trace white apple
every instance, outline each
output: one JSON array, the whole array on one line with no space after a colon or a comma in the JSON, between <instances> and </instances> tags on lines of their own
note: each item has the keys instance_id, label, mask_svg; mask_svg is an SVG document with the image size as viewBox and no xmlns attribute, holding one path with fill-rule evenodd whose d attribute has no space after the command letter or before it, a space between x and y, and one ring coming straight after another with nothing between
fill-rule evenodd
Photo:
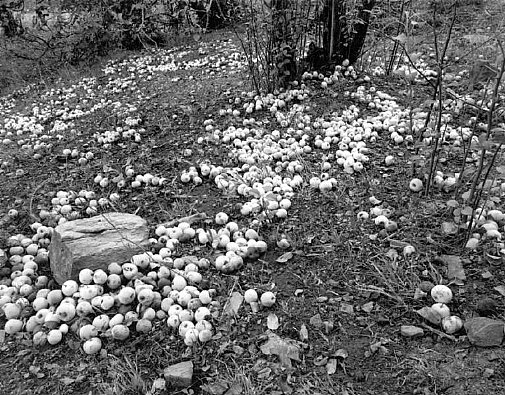
<instances>
[{"instance_id":1,"label":"white apple","mask_svg":"<svg viewBox=\"0 0 505 395\"><path fill-rule=\"evenodd\" d=\"M79 273L79 282L82 284L91 284L91 283L93 280L93 272L92 270L88 268L83 268Z\"/></svg>"},{"instance_id":2,"label":"white apple","mask_svg":"<svg viewBox=\"0 0 505 395\"><path fill-rule=\"evenodd\" d=\"M265 292L261 295L260 300L261 305L265 307L271 307L274 303L275 305L276 299L275 294L272 292L269 291Z\"/></svg>"},{"instance_id":3,"label":"white apple","mask_svg":"<svg viewBox=\"0 0 505 395\"><path fill-rule=\"evenodd\" d=\"M135 299L136 294L134 289L130 287L124 287L119 291L118 295L118 299L120 303L126 305L132 303Z\"/></svg>"},{"instance_id":4,"label":"white apple","mask_svg":"<svg viewBox=\"0 0 505 395\"><path fill-rule=\"evenodd\" d=\"M96 284L102 285L106 283L108 278L108 277L107 273L104 270L100 269L95 270L95 271L93 275L93 282Z\"/></svg>"},{"instance_id":5,"label":"white apple","mask_svg":"<svg viewBox=\"0 0 505 395\"><path fill-rule=\"evenodd\" d=\"M76 281L72 280L66 280L62 285L61 290L64 296L71 296L78 291L79 287L78 283Z\"/></svg>"},{"instance_id":6,"label":"white apple","mask_svg":"<svg viewBox=\"0 0 505 395\"><path fill-rule=\"evenodd\" d=\"M63 333L58 329L51 329L47 335L47 342L52 345L55 345L62 341L63 336Z\"/></svg>"},{"instance_id":7,"label":"white apple","mask_svg":"<svg viewBox=\"0 0 505 395\"><path fill-rule=\"evenodd\" d=\"M102 343L99 337L93 337L85 342L83 345L83 349L86 354L90 355L97 354L100 350L102 346Z\"/></svg>"},{"instance_id":8,"label":"white apple","mask_svg":"<svg viewBox=\"0 0 505 395\"><path fill-rule=\"evenodd\" d=\"M76 313L76 307L71 303L61 303L57 308L55 312L61 320L62 321L67 322L71 320L75 317Z\"/></svg>"}]
</instances>

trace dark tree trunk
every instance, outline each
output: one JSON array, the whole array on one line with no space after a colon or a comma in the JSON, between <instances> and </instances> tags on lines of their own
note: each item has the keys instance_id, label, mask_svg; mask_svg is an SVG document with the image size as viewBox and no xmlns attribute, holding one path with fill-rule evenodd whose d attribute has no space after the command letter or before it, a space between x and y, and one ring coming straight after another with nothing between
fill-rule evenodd
<instances>
[{"instance_id":1,"label":"dark tree trunk","mask_svg":"<svg viewBox=\"0 0 505 395\"><path fill-rule=\"evenodd\" d=\"M322 17L324 26L323 35L323 46L328 62L340 64L343 60L348 59L351 64L356 62L359 57L364 44L370 21L371 12L375 4L376 0L362 0L362 5L359 7L357 16L358 22L348 21L346 3L341 0L326 0ZM350 26L351 22L354 25Z\"/></svg>"}]
</instances>

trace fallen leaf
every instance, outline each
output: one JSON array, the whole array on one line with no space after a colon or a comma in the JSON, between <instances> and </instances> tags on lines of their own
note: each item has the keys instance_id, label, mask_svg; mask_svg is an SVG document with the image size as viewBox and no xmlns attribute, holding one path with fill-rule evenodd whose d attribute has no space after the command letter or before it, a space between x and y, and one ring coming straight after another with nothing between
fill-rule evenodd
<instances>
[{"instance_id":1,"label":"fallen leaf","mask_svg":"<svg viewBox=\"0 0 505 395\"><path fill-rule=\"evenodd\" d=\"M281 263L285 263L289 261L289 260L293 258L293 256L294 256L292 252L289 252L285 253L276 259L276 262Z\"/></svg>"},{"instance_id":2,"label":"fallen leaf","mask_svg":"<svg viewBox=\"0 0 505 395\"><path fill-rule=\"evenodd\" d=\"M336 372L337 368L337 360L333 358L331 360L330 358L328 362L326 365L327 374L330 375L334 374Z\"/></svg>"},{"instance_id":3,"label":"fallen leaf","mask_svg":"<svg viewBox=\"0 0 505 395\"><path fill-rule=\"evenodd\" d=\"M223 309L223 314L228 315L237 315L240 308L243 302L244 298L239 292L233 292Z\"/></svg>"},{"instance_id":4,"label":"fallen leaf","mask_svg":"<svg viewBox=\"0 0 505 395\"><path fill-rule=\"evenodd\" d=\"M166 380L163 378L158 378L153 381L151 389L151 392L154 392L160 390L165 390L166 386Z\"/></svg>"},{"instance_id":5,"label":"fallen leaf","mask_svg":"<svg viewBox=\"0 0 505 395\"><path fill-rule=\"evenodd\" d=\"M267 325L268 329L273 330L274 330L278 329L280 325L279 323L279 319L276 314L272 313L270 313L267 318Z\"/></svg>"},{"instance_id":6,"label":"fallen leaf","mask_svg":"<svg viewBox=\"0 0 505 395\"><path fill-rule=\"evenodd\" d=\"M214 383L210 384L206 384L202 386L201 387L201 391L202 390L204 394L213 395L222 395L226 392L228 388L227 384L223 381L223 382Z\"/></svg>"},{"instance_id":7,"label":"fallen leaf","mask_svg":"<svg viewBox=\"0 0 505 395\"><path fill-rule=\"evenodd\" d=\"M447 235L454 235L458 233L458 226L453 222L443 222L441 226L442 232Z\"/></svg>"},{"instance_id":8,"label":"fallen leaf","mask_svg":"<svg viewBox=\"0 0 505 395\"><path fill-rule=\"evenodd\" d=\"M70 385L74 383L75 381L76 380L69 377L64 377L59 380L65 385ZM164 382L164 379L163 380Z\"/></svg>"},{"instance_id":9,"label":"fallen leaf","mask_svg":"<svg viewBox=\"0 0 505 395\"><path fill-rule=\"evenodd\" d=\"M339 310L342 312L349 314L353 314L354 312L354 306L351 304L346 303L342 302Z\"/></svg>"},{"instance_id":10,"label":"fallen leaf","mask_svg":"<svg viewBox=\"0 0 505 395\"><path fill-rule=\"evenodd\" d=\"M305 342L306 341L307 341L309 337L308 330L305 324L302 324L302 325L299 332L300 340Z\"/></svg>"},{"instance_id":11,"label":"fallen leaf","mask_svg":"<svg viewBox=\"0 0 505 395\"><path fill-rule=\"evenodd\" d=\"M260 346L261 351L266 355L277 355L282 365L286 367L291 367L291 360L299 361L299 347L296 342L290 339L285 340L281 338L277 335L270 332L268 335L268 341Z\"/></svg>"},{"instance_id":12,"label":"fallen leaf","mask_svg":"<svg viewBox=\"0 0 505 395\"><path fill-rule=\"evenodd\" d=\"M449 280L455 280L456 285L463 285L463 283L466 279L465 271L464 270L462 261L460 257L455 255L442 255L440 258L445 265L447 265L447 275Z\"/></svg>"},{"instance_id":13,"label":"fallen leaf","mask_svg":"<svg viewBox=\"0 0 505 395\"><path fill-rule=\"evenodd\" d=\"M348 351L344 349L339 349L334 353L335 357L345 359L348 357Z\"/></svg>"},{"instance_id":14,"label":"fallen leaf","mask_svg":"<svg viewBox=\"0 0 505 395\"><path fill-rule=\"evenodd\" d=\"M225 395L241 395L243 392L243 387L240 383L234 382L230 387L225 393Z\"/></svg>"},{"instance_id":15,"label":"fallen leaf","mask_svg":"<svg viewBox=\"0 0 505 395\"><path fill-rule=\"evenodd\" d=\"M361 310L367 313L369 313L373 310L374 306L374 302L372 301L366 303L361 306Z\"/></svg>"},{"instance_id":16,"label":"fallen leaf","mask_svg":"<svg viewBox=\"0 0 505 395\"><path fill-rule=\"evenodd\" d=\"M313 362L315 366L321 366L326 365L328 361L328 357L324 356L318 356Z\"/></svg>"},{"instance_id":17,"label":"fallen leaf","mask_svg":"<svg viewBox=\"0 0 505 395\"><path fill-rule=\"evenodd\" d=\"M442 318L439 313L430 307L426 306L416 311L417 315L418 314L426 320L431 323L435 325L439 325L440 323Z\"/></svg>"},{"instance_id":18,"label":"fallen leaf","mask_svg":"<svg viewBox=\"0 0 505 395\"><path fill-rule=\"evenodd\" d=\"M503 296L505 296L505 287L504 285L500 285L493 288L493 289L500 293Z\"/></svg>"},{"instance_id":19,"label":"fallen leaf","mask_svg":"<svg viewBox=\"0 0 505 395\"><path fill-rule=\"evenodd\" d=\"M395 248L391 248L387 251L386 256L395 262L399 255Z\"/></svg>"},{"instance_id":20,"label":"fallen leaf","mask_svg":"<svg viewBox=\"0 0 505 395\"><path fill-rule=\"evenodd\" d=\"M310 318L309 323L313 326L317 328L320 328L323 324L322 318L321 318L320 314L317 314Z\"/></svg>"}]
</instances>

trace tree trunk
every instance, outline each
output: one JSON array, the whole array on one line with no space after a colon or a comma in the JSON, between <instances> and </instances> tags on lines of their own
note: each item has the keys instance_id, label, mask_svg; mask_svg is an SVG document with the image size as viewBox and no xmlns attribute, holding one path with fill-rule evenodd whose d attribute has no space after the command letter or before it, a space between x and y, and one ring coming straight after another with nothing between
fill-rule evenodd
<instances>
[{"instance_id":1,"label":"tree trunk","mask_svg":"<svg viewBox=\"0 0 505 395\"><path fill-rule=\"evenodd\" d=\"M376 0L362 0L362 3L358 10L357 17L358 21L352 21L348 19L348 11L345 0L326 0L322 17L324 26L323 35L323 46L328 62L340 64L343 60L348 59L351 64L355 63L359 57L364 44L369 25L371 12L375 4Z\"/></svg>"}]
</instances>

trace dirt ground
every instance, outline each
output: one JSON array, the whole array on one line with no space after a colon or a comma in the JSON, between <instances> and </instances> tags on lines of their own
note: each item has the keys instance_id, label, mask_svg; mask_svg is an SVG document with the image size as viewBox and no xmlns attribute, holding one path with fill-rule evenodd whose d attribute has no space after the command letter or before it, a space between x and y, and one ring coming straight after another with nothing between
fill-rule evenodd
<instances>
[{"instance_id":1,"label":"dirt ground","mask_svg":"<svg viewBox=\"0 0 505 395\"><path fill-rule=\"evenodd\" d=\"M444 253L462 258L467 280L461 285L450 284L455 296L450 311L464 318L475 316L476 303L485 296L496 301L495 318L504 320L503 296L493 289L505 281L504 265L486 259L486 251L469 252L461 247L461 238L442 233L441 225L450 215L445 202L451 197L439 190L427 197L408 191L408 180L420 174L412 159L414 148L404 145L395 146L385 137L368 144L370 161L362 173L350 175L331 169L340 186L327 195L307 187L298 192L286 220L270 222L261 231L270 247L267 253L237 272L226 276L211 269L205 273L206 287L217 289L218 299L223 306L232 292L252 288L275 291L278 303L271 309L255 313L245 304L234 317L222 317L214 322L217 331L212 342L188 348L160 321L149 335L133 334L127 343L109 341L98 356L84 355L77 335L69 333L61 345L36 348L25 334L0 338L0 394L349 394L505 394L505 352L502 347L480 348L471 345L464 333L452 337L423 322L414 311L430 303L425 298L416 299L413 294L421 281L446 282L446 268L438 257ZM109 76L97 73L92 80L60 81L51 90L34 89L25 94L0 98L0 118L16 114L30 114L34 105L58 100L59 89L71 89L73 94L65 103L53 103L53 108L83 106L109 99L117 101L120 106L99 108L92 115L76 119L72 129L64 132L41 159L34 159L32 153L10 146L0 153L0 160L7 162L0 172L0 215L3 219L0 240L17 233L30 234L29 226L42 208L50 207L50 201L57 190L98 190L92 179L105 169L118 172L133 163L138 173L162 174L168 180L163 187L138 190L126 187L114 210L140 214L151 226L202 211L212 216L222 210L238 221L243 221L238 204L243 201L236 195L223 193L209 180L198 186L181 183L180 172L207 159L221 166L232 165L227 146L197 140L208 135L202 124L211 117L223 129L238 120L219 116L219 110L230 106L230 101L250 89L243 69L235 66L237 47L229 32L220 32L171 52L152 53L146 62L154 67L172 56L186 68L154 72L149 80L140 73ZM359 85L374 86L404 103L409 99L399 78L379 76L368 83L343 80L326 91L311 85L310 116L326 117L360 101L344 95L344 90L355 92ZM93 136L116 127L131 106L142 121L142 142L125 141L103 148ZM267 318L273 311L281 323L275 334L294 343L300 353L286 365L274 355L265 355L261 348L268 339ZM356 221L357 212L371 209L370 196L382 201L382 206L390 209L399 225L399 230L370 239L378 231L374 224ZM185 360L193 360L195 367L193 386L183 389L159 384L165 366ZM60 156L64 147L94 152L94 160L84 167ZM305 177L320 173L321 151L316 150L304 157ZM406 242L417 248L414 256L391 256L390 240ZM400 334L401 325L416 325L425 329L422 336L410 339ZM211 248L190 246L180 250L178 254L195 253L211 257ZM145 53L128 58L126 65L142 71ZM415 90L415 101L424 101L430 89L421 83ZM275 245L284 233L289 236L291 247L284 251ZM392 168L384 164L385 154L395 155L396 163ZM130 82L113 92L113 80ZM271 118L267 110L251 115L259 119ZM11 208L20 212L16 219L5 218ZM287 250L293 252L292 259L277 261ZM441 165L448 172L456 167L449 161ZM50 269L44 266L40 272L48 274ZM364 105L362 115L371 113Z\"/></svg>"}]
</instances>

